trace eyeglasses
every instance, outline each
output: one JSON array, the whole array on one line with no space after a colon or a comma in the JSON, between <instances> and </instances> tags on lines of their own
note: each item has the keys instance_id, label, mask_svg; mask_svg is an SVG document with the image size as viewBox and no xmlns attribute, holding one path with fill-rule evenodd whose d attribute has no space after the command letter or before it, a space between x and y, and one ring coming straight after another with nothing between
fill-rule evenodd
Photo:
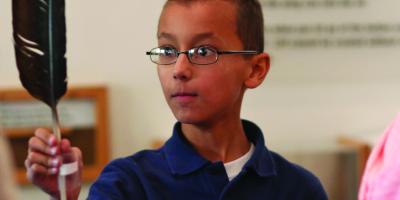
<instances>
[{"instance_id":1,"label":"eyeglasses","mask_svg":"<svg viewBox=\"0 0 400 200\"><path fill-rule=\"evenodd\" d=\"M207 65L215 63L218 61L219 55L226 54L233 54L252 55L259 54L259 52L251 50L235 51L219 51L214 47L205 45L207 46L203 46L195 47L186 51L179 51L173 47L169 46L163 46L151 49L148 53L147 51L145 55L149 55L152 62L161 65L168 65L176 63L177 60L180 54L186 54L190 62L190 63L198 65Z\"/></svg>"}]
</instances>

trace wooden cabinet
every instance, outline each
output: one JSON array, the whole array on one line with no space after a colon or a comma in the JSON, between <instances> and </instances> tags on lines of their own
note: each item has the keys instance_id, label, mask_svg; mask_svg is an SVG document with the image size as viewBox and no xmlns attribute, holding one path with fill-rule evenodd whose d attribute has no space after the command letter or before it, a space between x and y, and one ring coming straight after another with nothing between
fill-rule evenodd
<instances>
[{"instance_id":1,"label":"wooden cabinet","mask_svg":"<svg viewBox=\"0 0 400 200\"><path fill-rule=\"evenodd\" d=\"M60 115L61 125L62 137L70 140L73 146L77 146L82 150L84 163L83 176L83 181L91 181L95 179L109 160L108 130L107 97L107 89L102 86L96 86L94 87L73 87L69 88L67 93L60 101L58 107ZM23 89L4 89L0 91L0 122L4 128L4 132L10 143L12 149L14 161L17 167L16 177L19 183L24 184L28 182L26 178L26 171L24 167L24 163L27 153L28 140L32 136L35 129L39 127L43 127L51 130L51 118L50 109L43 103L33 98Z\"/></svg>"}]
</instances>

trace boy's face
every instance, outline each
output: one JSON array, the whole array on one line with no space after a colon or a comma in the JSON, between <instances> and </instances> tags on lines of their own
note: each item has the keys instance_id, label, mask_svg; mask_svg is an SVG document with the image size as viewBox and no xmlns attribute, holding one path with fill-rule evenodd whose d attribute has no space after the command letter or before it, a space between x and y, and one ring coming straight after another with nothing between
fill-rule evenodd
<instances>
[{"instance_id":1,"label":"boy's face","mask_svg":"<svg viewBox=\"0 0 400 200\"><path fill-rule=\"evenodd\" d=\"M158 74L166 100L177 120L183 123L191 124L206 125L226 119L240 117L240 108L244 91L246 87L245 82L251 70L251 59L246 59L240 55L220 55L217 63L206 65L196 65L189 62L188 58L185 54L181 54L175 64L158 66ZM202 2L196 2L186 5L172 2L164 9L159 21L158 40L158 46L171 46L175 48L179 51L184 51L202 45L210 45L217 48L219 51L228 50L243 50L243 46L236 32L236 14L235 6L228 2L222 1L206 1Z\"/></svg>"}]
</instances>

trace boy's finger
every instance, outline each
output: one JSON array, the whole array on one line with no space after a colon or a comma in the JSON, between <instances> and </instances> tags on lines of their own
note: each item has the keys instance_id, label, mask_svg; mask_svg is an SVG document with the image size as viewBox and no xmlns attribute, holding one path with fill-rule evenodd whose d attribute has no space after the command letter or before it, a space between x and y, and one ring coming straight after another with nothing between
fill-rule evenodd
<instances>
[{"instance_id":1,"label":"boy's finger","mask_svg":"<svg viewBox=\"0 0 400 200\"><path fill-rule=\"evenodd\" d=\"M69 140L67 139L62 139L60 143L61 148L61 152L64 153L70 153L71 151L71 144Z\"/></svg>"},{"instance_id":2,"label":"boy's finger","mask_svg":"<svg viewBox=\"0 0 400 200\"><path fill-rule=\"evenodd\" d=\"M84 167L83 166L82 154L80 149L76 147L72 147L71 149L71 153L73 157L73 160L80 162L79 163L80 168Z\"/></svg>"},{"instance_id":3,"label":"boy's finger","mask_svg":"<svg viewBox=\"0 0 400 200\"><path fill-rule=\"evenodd\" d=\"M76 147L72 147L72 153L73 151L76 156L77 160L82 160L82 153L80 149Z\"/></svg>"},{"instance_id":4,"label":"boy's finger","mask_svg":"<svg viewBox=\"0 0 400 200\"><path fill-rule=\"evenodd\" d=\"M50 155L53 156L57 154L58 150L57 146L50 146L42 140L39 138L35 136L36 137L31 137L28 142L29 147L28 149L28 153L33 152L37 152Z\"/></svg>"},{"instance_id":5,"label":"boy's finger","mask_svg":"<svg viewBox=\"0 0 400 200\"><path fill-rule=\"evenodd\" d=\"M80 150L76 147L71 147L70 149L69 147L69 152L63 152L62 154L63 162L69 163L70 162L79 161L77 162L82 163L82 155Z\"/></svg>"},{"instance_id":6,"label":"boy's finger","mask_svg":"<svg viewBox=\"0 0 400 200\"><path fill-rule=\"evenodd\" d=\"M60 144L61 146L61 150L64 162L69 162L78 161L79 167L81 168L83 167L82 154L81 150L79 148L75 147L71 147L71 144L69 140L67 139L63 139Z\"/></svg>"},{"instance_id":7,"label":"boy's finger","mask_svg":"<svg viewBox=\"0 0 400 200\"><path fill-rule=\"evenodd\" d=\"M56 137L47 130L42 128L40 128L35 131L35 136L42 140L42 141L50 146L55 146L57 145L57 141Z\"/></svg>"},{"instance_id":8,"label":"boy's finger","mask_svg":"<svg viewBox=\"0 0 400 200\"><path fill-rule=\"evenodd\" d=\"M41 175L47 175L47 173L48 169L45 167L39 164L34 164L30 166L28 170L28 177L32 177L33 178L34 176Z\"/></svg>"},{"instance_id":9,"label":"boy's finger","mask_svg":"<svg viewBox=\"0 0 400 200\"><path fill-rule=\"evenodd\" d=\"M39 164L47 168L51 168L60 166L61 162L58 158L54 158L35 152L30 152L28 155L27 161L27 165L28 167L33 165L34 164Z\"/></svg>"},{"instance_id":10,"label":"boy's finger","mask_svg":"<svg viewBox=\"0 0 400 200\"><path fill-rule=\"evenodd\" d=\"M76 157L77 162L78 160L79 165L79 169L83 169L83 162L82 153L80 149L76 147L72 147L72 151Z\"/></svg>"},{"instance_id":11,"label":"boy's finger","mask_svg":"<svg viewBox=\"0 0 400 200\"><path fill-rule=\"evenodd\" d=\"M34 164L28 168L27 171L27 178L32 182L34 182L35 177L42 176L46 176L48 173L48 169L43 166L42 166L38 164Z\"/></svg>"},{"instance_id":12,"label":"boy's finger","mask_svg":"<svg viewBox=\"0 0 400 200\"><path fill-rule=\"evenodd\" d=\"M58 173L58 169L56 168L47 168L39 164L34 164L28 168L27 173L27 177L31 182L35 182L35 178L42 176L54 175Z\"/></svg>"}]
</instances>

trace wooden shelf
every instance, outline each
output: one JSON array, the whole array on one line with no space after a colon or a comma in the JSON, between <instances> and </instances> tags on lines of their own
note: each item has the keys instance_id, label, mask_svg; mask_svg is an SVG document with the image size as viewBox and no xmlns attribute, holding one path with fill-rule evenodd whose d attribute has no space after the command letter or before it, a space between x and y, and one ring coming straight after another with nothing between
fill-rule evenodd
<instances>
[{"instance_id":1,"label":"wooden shelf","mask_svg":"<svg viewBox=\"0 0 400 200\"><path fill-rule=\"evenodd\" d=\"M19 128L15 129L4 129L4 132L5 136L13 138L17 138L21 137L22 138L26 137L30 137L35 133L31 131L35 129L33 128ZM63 136L70 135L73 130L74 129L68 128L61 128L61 132ZM45 128L49 130L51 130L51 128L47 127L42 127L40 128Z\"/></svg>"}]
</instances>

